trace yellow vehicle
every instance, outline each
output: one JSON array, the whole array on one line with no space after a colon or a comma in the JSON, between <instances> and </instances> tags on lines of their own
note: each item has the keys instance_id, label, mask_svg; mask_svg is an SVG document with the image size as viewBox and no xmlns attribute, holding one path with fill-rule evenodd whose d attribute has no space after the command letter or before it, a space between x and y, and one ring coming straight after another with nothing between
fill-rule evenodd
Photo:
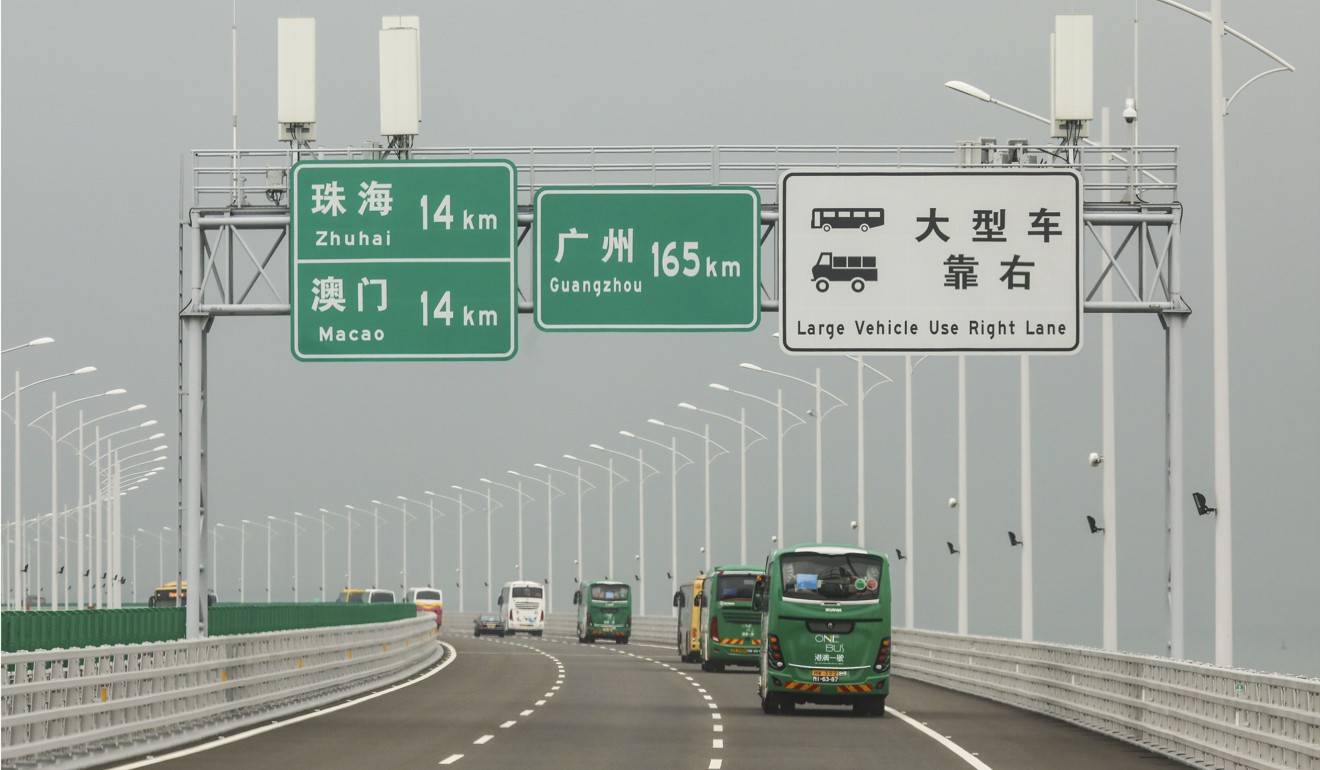
<instances>
[{"instance_id":1,"label":"yellow vehicle","mask_svg":"<svg viewBox=\"0 0 1320 770\"><path fill-rule=\"evenodd\" d=\"M678 653L682 662L702 663L700 641L700 609L703 593L704 575L697 575L691 583L684 583L674 595L673 606L678 608L678 623L676 637Z\"/></svg>"},{"instance_id":2,"label":"yellow vehicle","mask_svg":"<svg viewBox=\"0 0 1320 770\"><path fill-rule=\"evenodd\" d=\"M149 607L164 607L185 606L187 593L187 581L183 581L182 591L177 590L178 581L170 581L156 588L148 599L147 603ZM216 597L214 592L208 592L208 606L216 604Z\"/></svg>"}]
</instances>

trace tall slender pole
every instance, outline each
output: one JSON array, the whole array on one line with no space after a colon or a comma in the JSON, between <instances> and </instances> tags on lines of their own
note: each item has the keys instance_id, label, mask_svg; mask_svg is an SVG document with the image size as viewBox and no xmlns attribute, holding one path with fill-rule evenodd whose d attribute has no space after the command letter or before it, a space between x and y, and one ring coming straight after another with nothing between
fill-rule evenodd
<instances>
[{"instance_id":1,"label":"tall slender pole","mask_svg":"<svg viewBox=\"0 0 1320 770\"><path fill-rule=\"evenodd\" d=\"M704 461L704 546L703 550L705 571L709 574L712 565L711 558L711 514L710 491L710 468L711 462L710 451L709 422L704 425L703 433Z\"/></svg>"},{"instance_id":2,"label":"tall slender pole","mask_svg":"<svg viewBox=\"0 0 1320 770\"><path fill-rule=\"evenodd\" d=\"M740 443L740 547L739 564L747 564L747 452L745 407L740 407L739 427Z\"/></svg>"},{"instance_id":3,"label":"tall slender pole","mask_svg":"<svg viewBox=\"0 0 1320 770\"><path fill-rule=\"evenodd\" d=\"M777 388L776 404L776 419L777 443L776 450L777 518L776 541L777 547L782 548L787 545L784 541L784 453L783 449L784 441L783 414L785 410L783 406L782 388Z\"/></svg>"},{"instance_id":4,"label":"tall slender pole","mask_svg":"<svg viewBox=\"0 0 1320 770\"><path fill-rule=\"evenodd\" d=\"M581 465L579 463L576 474L577 494L578 503L577 508L577 582L580 585L584 576L582 560L583 560L582 529L583 497Z\"/></svg>"},{"instance_id":5,"label":"tall slender pole","mask_svg":"<svg viewBox=\"0 0 1320 770\"><path fill-rule=\"evenodd\" d=\"M1213 317L1214 423L1214 445L1216 498L1215 543L1215 617L1214 632L1216 665L1231 666L1233 658L1232 514L1228 328L1228 276L1226 246L1226 191L1224 121L1226 106L1224 100L1222 44L1224 33L1222 0L1211 0L1211 112L1212 210L1211 214L1214 312Z\"/></svg>"},{"instance_id":6,"label":"tall slender pole","mask_svg":"<svg viewBox=\"0 0 1320 770\"><path fill-rule=\"evenodd\" d=\"M553 579L553 546L552 542L553 524L553 501L554 497L553 474L548 471L546 482L547 488L547 551L546 582L549 587L546 593L546 606L548 615L552 609L552 599L555 586Z\"/></svg>"},{"instance_id":7,"label":"tall slender pole","mask_svg":"<svg viewBox=\"0 0 1320 770\"><path fill-rule=\"evenodd\" d=\"M1102 496L1104 527L1103 539L1102 636L1103 650L1118 651L1117 618L1118 614L1117 557L1118 529L1116 495L1116 475L1117 459L1115 427L1113 325L1114 313L1102 313L1101 317L1102 329L1102 416ZM1102 228L1100 239L1102 256L1101 276L1108 267L1108 256L1110 252L1110 228ZM1109 111L1106 106L1101 112L1102 145L1109 146ZM1113 301L1113 280L1105 280L1101 288L1101 301L1106 302ZM1110 177L1108 154L1103 154L1101 160L1105 167L1102 173L1102 184L1108 189Z\"/></svg>"},{"instance_id":8,"label":"tall slender pole","mask_svg":"<svg viewBox=\"0 0 1320 770\"><path fill-rule=\"evenodd\" d=\"M671 440L671 569L671 595L677 591L677 507L678 503L677 492L677 437L672 435Z\"/></svg>"},{"instance_id":9,"label":"tall slender pole","mask_svg":"<svg viewBox=\"0 0 1320 770\"><path fill-rule=\"evenodd\" d=\"M959 354L958 359L958 534L960 552L958 556L958 633L963 636L968 633L968 558L969 545L967 533L967 444L966 421L966 355Z\"/></svg>"},{"instance_id":10,"label":"tall slender pole","mask_svg":"<svg viewBox=\"0 0 1320 770\"><path fill-rule=\"evenodd\" d=\"M433 497L428 496L429 524L429 534L428 538L429 548L429 580L427 585L431 587L436 587L435 574L435 553L434 549L435 541L434 523L435 519L434 501Z\"/></svg>"},{"instance_id":11,"label":"tall slender pole","mask_svg":"<svg viewBox=\"0 0 1320 770\"><path fill-rule=\"evenodd\" d=\"M373 548L374 554L373 581L372 588L376 588L380 587L379 572L379 558L380 554L379 539L379 527L380 519L378 506L373 506L373 527L374 535Z\"/></svg>"},{"instance_id":12,"label":"tall slender pole","mask_svg":"<svg viewBox=\"0 0 1320 770\"><path fill-rule=\"evenodd\" d=\"M821 398L822 394L821 381L821 369L817 366L815 384L815 428L816 450L816 521L815 538L816 542L823 542L823 495L822 491L823 471L822 440L822 432L823 414L821 410Z\"/></svg>"},{"instance_id":13,"label":"tall slender pole","mask_svg":"<svg viewBox=\"0 0 1320 770\"><path fill-rule=\"evenodd\" d=\"M1034 635L1033 531L1031 456L1030 364L1030 355L1021 355L1020 360L1020 491L1022 546L1020 579L1021 585L1021 637L1023 641L1033 641Z\"/></svg>"},{"instance_id":14,"label":"tall slender pole","mask_svg":"<svg viewBox=\"0 0 1320 770\"><path fill-rule=\"evenodd\" d=\"M50 561L51 609L59 609L59 574L57 570L58 554L58 529L57 525L58 515L57 462L57 413L58 405L56 393L53 389L51 395L51 444L50 451L51 473L51 528ZM19 428L16 424L16 433Z\"/></svg>"},{"instance_id":15,"label":"tall slender pole","mask_svg":"<svg viewBox=\"0 0 1320 770\"><path fill-rule=\"evenodd\" d=\"M857 541L858 547L864 547L865 543L865 465L864 461L865 449L865 420L864 403L865 399L864 382L864 364L860 353L857 357L857 398L858 404L857 441Z\"/></svg>"},{"instance_id":16,"label":"tall slender pole","mask_svg":"<svg viewBox=\"0 0 1320 770\"><path fill-rule=\"evenodd\" d=\"M607 458L607 470L608 474L607 483L607 536L608 542L607 579L617 579L614 567L614 483L613 458Z\"/></svg>"},{"instance_id":17,"label":"tall slender pole","mask_svg":"<svg viewBox=\"0 0 1320 770\"><path fill-rule=\"evenodd\" d=\"M913 408L912 385L913 362L911 356L904 356L904 391L905 481L905 543L907 567L905 577L905 626L909 629L915 629L915 563L917 554L914 545L914 480L913 457Z\"/></svg>"},{"instance_id":18,"label":"tall slender pole","mask_svg":"<svg viewBox=\"0 0 1320 770\"><path fill-rule=\"evenodd\" d=\"M27 593L23 583L23 567L25 560L25 534L22 514L21 475L21 394L22 390L20 372L15 370L14 407L15 436L14 443L14 475L13 479L16 528L13 565L16 609L27 610Z\"/></svg>"},{"instance_id":19,"label":"tall slender pole","mask_svg":"<svg viewBox=\"0 0 1320 770\"><path fill-rule=\"evenodd\" d=\"M267 525L266 564L266 583L265 590L267 603L271 603L272 599L272 557L273 521L268 518Z\"/></svg>"},{"instance_id":20,"label":"tall slender pole","mask_svg":"<svg viewBox=\"0 0 1320 770\"><path fill-rule=\"evenodd\" d=\"M524 495L522 488L521 480L516 482L516 494L518 499L517 526L517 553L518 563L517 568L519 581L524 580L523 545L523 517Z\"/></svg>"},{"instance_id":21,"label":"tall slender pole","mask_svg":"<svg viewBox=\"0 0 1320 770\"><path fill-rule=\"evenodd\" d=\"M466 575L464 571L464 548L463 525L464 510L463 493L464 492L460 491L458 501L459 508L458 515L458 527L459 531L458 542L458 546L459 564L458 568L459 580L459 611L464 612L464 598L466 579Z\"/></svg>"},{"instance_id":22,"label":"tall slender pole","mask_svg":"<svg viewBox=\"0 0 1320 770\"><path fill-rule=\"evenodd\" d=\"M84 438L83 434L84 420L83 410L79 409L78 446L78 513L77 584L77 609L86 609L87 570L85 549L86 539L85 522L86 507L84 470L85 463L84 450Z\"/></svg>"},{"instance_id":23,"label":"tall slender pole","mask_svg":"<svg viewBox=\"0 0 1320 770\"><path fill-rule=\"evenodd\" d=\"M243 520L240 525L240 559L239 582L239 603L245 603L245 574L246 531L245 530L248 520Z\"/></svg>"},{"instance_id":24,"label":"tall slender pole","mask_svg":"<svg viewBox=\"0 0 1320 770\"><path fill-rule=\"evenodd\" d=\"M491 524L492 514L492 505L490 489L488 485L486 492L486 556L487 578L486 582L487 594L487 613L494 610L493 598L492 548L492 528Z\"/></svg>"},{"instance_id":25,"label":"tall slender pole","mask_svg":"<svg viewBox=\"0 0 1320 770\"><path fill-rule=\"evenodd\" d=\"M646 617L645 602L646 591L645 570L645 528L644 505L645 497L644 488L646 476L643 455L643 450L639 447L638 462L639 466L638 471L638 533L639 539L638 562L638 575L642 584L639 591L639 612L641 616Z\"/></svg>"}]
</instances>

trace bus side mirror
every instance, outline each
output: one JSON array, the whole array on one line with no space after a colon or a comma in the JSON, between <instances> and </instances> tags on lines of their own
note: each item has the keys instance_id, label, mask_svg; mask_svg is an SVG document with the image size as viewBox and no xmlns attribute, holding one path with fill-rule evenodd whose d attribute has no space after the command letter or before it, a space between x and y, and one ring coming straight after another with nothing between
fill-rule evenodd
<instances>
[{"instance_id":1,"label":"bus side mirror","mask_svg":"<svg viewBox=\"0 0 1320 770\"><path fill-rule=\"evenodd\" d=\"M685 606L685 598L682 592L675 592L673 599L673 606L676 607L681 608Z\"/></svg>"},{"instance_id":2,"label":"bus side mirror","mask_svg":"<svg viewBox=\"0 0 1320 770\"><path fill-rule=\"evenodd\" d=\"M502 594L498 597L497 604L497 605L502 606L504 603L504 595Z\"/></svg>"},{"instance_id":3,"label":"bus side mirror","mask_svg":"<svg viewBox=\"0 0 1320 770\"><path fill-rule=\"evenodd\" d=\"M581 603L581 591L574 591L573 600L573 604L577 605Z\"/></svg>"},{"instance_id":4,"label":"bus side mirror","mask_svg":"<svg viewBox=\"0 0 1320 770\"><path fill-rule=\"evenodd\" d=\"M753 607L756 611L763 612L767 611L768 607L768 588L765 576L763 575L757 577L753 592L752 603Z\"/></svg>"}]
</instances>

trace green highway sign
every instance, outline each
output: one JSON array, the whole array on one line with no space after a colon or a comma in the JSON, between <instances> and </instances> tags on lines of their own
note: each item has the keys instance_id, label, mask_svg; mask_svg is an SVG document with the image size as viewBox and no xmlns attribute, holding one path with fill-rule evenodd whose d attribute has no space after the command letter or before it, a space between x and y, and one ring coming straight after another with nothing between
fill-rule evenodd
<instances>
[{"instance_id":1,"label":"green highway sign","mask_svg":"<svg viewBox=\"0 0 1320 770\"><path fill-rule=\"evenodd\" d=\"M672 187L543 187L535 197L535 321L539 328L550 331L623 330L751 330L760 320L759 282L760 208L757 190L746 187Z\"/></svg>"},{"instance_id":2,"label":"green highway sign","mask_svg":"<svg viewBox=\"0 0 1320 770\"><path fill-rule=\"evenodd\" d=\"M516 168L506 160L402 161L383 162L307 161L294 165L290 189L290 289L292 353L304 361L427 360L502 360L516 353Z\"/></svg>"}]
</instances>

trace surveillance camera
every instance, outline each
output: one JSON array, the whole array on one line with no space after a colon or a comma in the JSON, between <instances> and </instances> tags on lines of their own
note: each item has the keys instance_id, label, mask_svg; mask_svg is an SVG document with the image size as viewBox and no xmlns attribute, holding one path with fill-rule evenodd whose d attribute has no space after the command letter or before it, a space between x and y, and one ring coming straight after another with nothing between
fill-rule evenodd
<instances>
[{"instance_id":1,"label":"surveillance camera","mask_svg":"<svg viewBox=\"0 0 1320 770\"><path fill-rule=\"evenodd\" d=\"M950 497L948 501L948 506L951 508L955 508L959 505L957 498Z\"/></svg>"},{"instance_id":2,"label":"surveillance camera","mask_svg":"<svg viewBox=\"0 0 1320 770\"><path fill-rule=\"evenodd\" d=\"M1135 122L1137 118L1137 112L1132 98L1127 98L1125 102L1125 107L1122 114L1125 121L1129 124L1131 124Z\"/></svg>"},{"instance_id":3,"label":"surveillance camera","mask_svg":"<svg viewBox=\"0 0 1320 770\"><path fill-rule=\"evenodd\" d=\"M853 521L852 520L850 525L852 529L857 529L858 525L857 521Z\"/></svg>"},{"instance_id":4,"label":"surveillance camera","mask_svg":"<svg viewBox=\"0 0 1320 770\"><path fill-rule=\"evenodd\" d=\"M1088 461L1092 467L1097 467L1101 465L1103 461L1103 457L1099 453L1093 452L1089 454Z\"/></svg>"}]
</instances>

